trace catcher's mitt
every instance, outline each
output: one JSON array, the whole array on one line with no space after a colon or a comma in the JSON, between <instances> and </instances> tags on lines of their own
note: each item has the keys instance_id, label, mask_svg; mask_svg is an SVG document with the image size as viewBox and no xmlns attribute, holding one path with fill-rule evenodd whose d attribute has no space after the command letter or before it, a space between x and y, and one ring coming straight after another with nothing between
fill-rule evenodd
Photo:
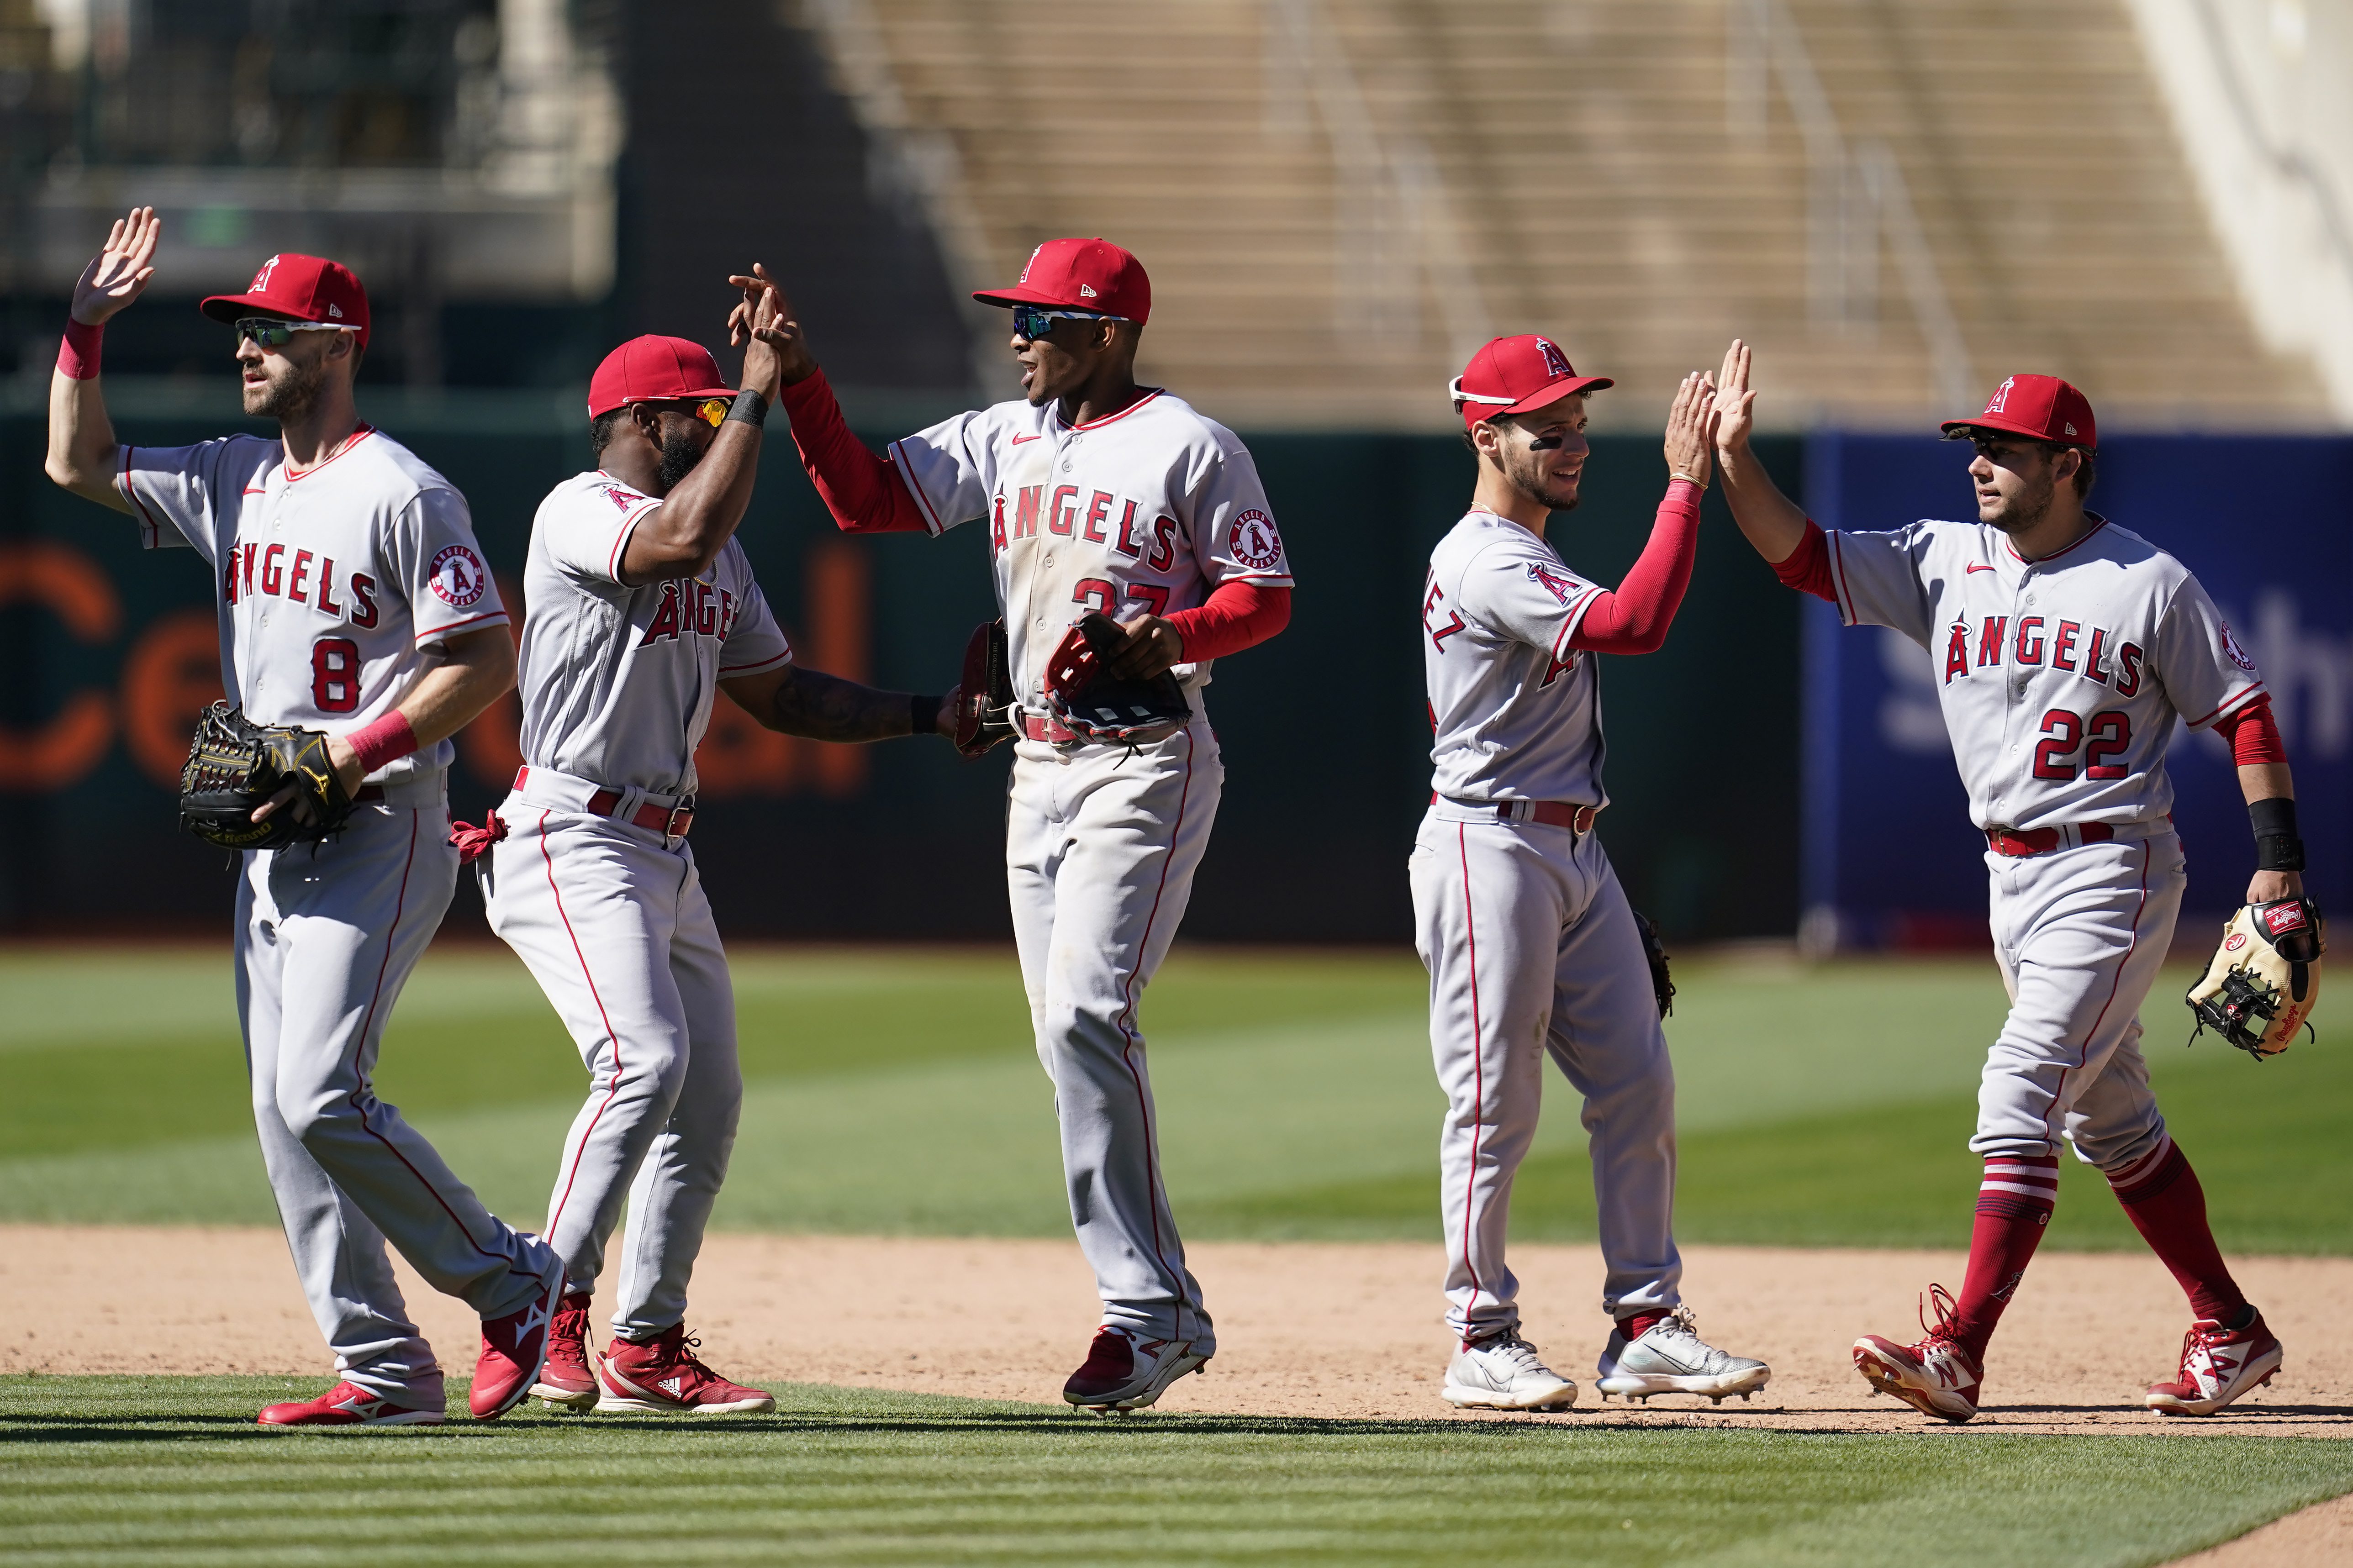
<instances>
[{"instance_id":1,"label":"catcher's mitt","mask_svg":"<svg viewBox=\"0 0 2353 1568\"><path fill-rule=\"evenodd\" d=\"M1184 728L1193 717L1190 705L1175 674L1166 672L1146 680L1124 680L1112 675L1102 666L1102 658L1120 645L1123 636L1116 623L1097 610L1081 616L1055 650L1047 667L1046 688L1056 716L1066 728L1086 740L1138 746L1161 741Z\"/></svg>"},{"instance_id":2,"label":"catcher's mitt","mask_svg":"<svg viewBox=\"0 0 2353 1568\"><path fill-rule=\"evenodd\" d=\"M1676 988L1672 980L1669 960L1654 924L1637 910L1634 919L1641 937L1661 1017L1670 1016Z\"/></svg>"},{"instance_id":3,"label":"catcher's mitt","mask_svg":"<svg viewBox=\"0 0 2353 1568\"><path fill-rule=\"evenodd\" d=\"M1002 618L977 626L967 644L958 697L955 745L965 757L977 757L1015 734L1011 715L1014 697L1008 668L1007 635Z\"/></svg>"},{"instance_id":4,"label":"catcher's mitt","mask_svg":"<svg viewBox=\"0 0 2353 1568\"><path fill-rule=\"evenodd\" d=\"M201 715L181 780L180 826L207 842L233 850L273 849L298 843L322 841L343 828L353 806L328 757L326 732L301 728L256 725L226 700L214 702ZM290 781L300 786L297 800L256 824L251 814ZM310 821L299 821L296 805L308 801Z\"/></svg>"},{"instance_id":5,"label":"catcher's mitt","mask_svg":"<svg viewBox=\"0 0 2353 1568\"><path fill-rule=\"evenodd\" d=\"M2316 902L2300 896L2242 907L2227 924L2220 950L2185 999L2197 1021L2190 1041L2210 1027L2259 1060L2288 1049L2299 1027L2311 1031L2307 1019L2319 990L2320 957L2325 952L2325 921Z\"/></svg>"}]
</instances>

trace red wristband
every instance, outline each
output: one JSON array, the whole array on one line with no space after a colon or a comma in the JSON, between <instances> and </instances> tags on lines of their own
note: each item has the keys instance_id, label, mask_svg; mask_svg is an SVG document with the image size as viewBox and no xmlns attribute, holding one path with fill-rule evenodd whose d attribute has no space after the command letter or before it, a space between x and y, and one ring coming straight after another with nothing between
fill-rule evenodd
<instances>
[{"instance_id":1,"label":"red wristband","mask_svg":"<svg viewBox=\"0 0 2353 1568\"><path fill-rule=\"evenodd\" d=\"M343 737L359 757L364 776L418 750L418 742L406 717L396 710L380 719Z\"/></svg>"},{"instance_id":2,"label":"red wristband","mask_svg":"<svg viewBox=\"0 0 2353 1568\"><path fill-rule=\"evenodd\" d=\"M57 369L70 379L80 380L95 379L100 374L100 359L104 325L89 325L70 319L60 348Z\"/></svg>"}]
</instances>

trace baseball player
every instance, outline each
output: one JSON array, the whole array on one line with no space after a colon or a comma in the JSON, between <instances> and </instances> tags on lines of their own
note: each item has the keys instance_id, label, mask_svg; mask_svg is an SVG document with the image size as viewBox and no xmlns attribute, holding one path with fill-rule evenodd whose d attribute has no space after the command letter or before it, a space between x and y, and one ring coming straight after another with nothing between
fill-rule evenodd
<instances>
[{"instance_id":1,"label":"baseball player","mask_svg":"<svg viewBox=\"0 0 2353 1568\"><path fill-rule=\"evenodd\" d=\"M1522 1333L1515 1279L1504 1258L1511 1184L1536 1131L1546 1053L1583 1097L1606 1276L1602 1304L1614 1324L1599 1363L1600 1392L1646 1399L1655 1394L1753 1394L1771 1375L1764 1363L1729 1355L1700 1340L1678 1291L1682 1266L1671 1228L1674 1171L1673 1077L1663 1031L1664 974L1592 828L1607 803L1595 653L1645 654L1660 648L1691 577L1710 458L1710 384L1695 373L1680 386L1665 437L1671 479L1644 552L1614 593L1574 573L1545 535L1549 516L1578 505L1588 398L1613 382L1577 374L1552 340L1527 334L1489 342L1450 388L1478 466L1472 505L1433 550L1419 613L1431 727L1432 795L1409 861L1419 952L1430 972L1432 1057L1450 1105L1440 1131L1447 1322L1459 1340L1442 1392L1458 1407L1560 1409L1575 1402L1576 1384L1548 1369Z\"/></svg>"},{"instance_id":2,"label":"baseball player","mask_svg":"<svg viewBox=\"0 0 2353 1568\"><path fill-rule=\"evenodd\" d=\"M1968 1421L1979 1407L1987 1345L2052 1214L2061 1142L2104 1173L2135 1226L2188 1292L2194 1316L2175 1380L2150 1387L2145 1404L2168 1414L2211 1415L2272 1376L2282 1348L2230 1275L2210 1230L2199 1178L2169 1135L2150 1089L2137 1013L2168 953L2186 881L2164 756L2179 721L2228 737L2260 838L2250 903L2302 896L2292 781L2261 677L2196 579L2176 559L2085 508L2098 452L2094 411L2081 392L2056 377L2020 374L2003 380L1980 414L1944 422L1946 437L1972 442L1976 521L1921 521L1888 532L1826 532L1778 492L1751 452L1750 352L1736 341L1720 376L1718 458L1738 526L1785 584L1834 603L1844 625L1889 626L1927 648L1974 823L1985 834L1995 954L2012 1007L1983 1069L1973 1151L1985 1161L1966 1276L1958 1299L1932 1285L1936 1321L1917 1343L1865 1336L1853 1344L1855 1366L1873 1385L1946 1421Z\"/></svg>"},{"instance_id":3,"label":"baseball player","mask_svg":"<svg viewBox=\"0 0 2353 1568\"><path fill-rule=\"evenodd\" d=\"M239 435L164 450L117 444L97 379L100 328L148 286L160 224L144 207L119 223L76 287L67 342L52 383L47 474L66 489L135 518L146 547L192 546L215 574L225 688L252 721L323 730L342 784L360 803L342 835L316 847L247 852L237 895L236 987L264 1163L309 1305L335 1355L342 1380L323 1396L262 1410L265 1426L436 1425L443 1420L443 1373L404 1305L385 1252L387 1238L430 1284L470 1303L484 1321L470 1408L493 1419L524 1398L540 1367L563 1268L551 1247L493 1217L371 1082L382 1035L398 994L441 920L456 883L444 792L452 734L513 684L508 619L473 536L466 502L443 477L356 415L352 384L368 341L368 303L358 279L332 260L284 253L263 263L246 293L206 299L205 314L235 326L245 411L280 422L279 438Z\"/></svg>"},{"instance_id":4,"label":"baseball player","mask_svg":"<svg viewBox=\"0 0 2353 1568\"><path fill-rule=\"evenodd\" d=\"M1136 1008L1181 920L1221 792L1223 763L1200 703L1213 661L1272 637L1287 621L1293 576L1250 453L1232 434L1166 391L1136 384L1133 359L1152 303L1146 273L1132 254L1102 239L1057 238L1037 247L1015 287L974 295L1009 310L1025 395L908 436L880 458L855 440L795 322L783 327L783 396L805 466L845 531L930 532L983 518L1018 707L1007 853L1012 916L1041 1060L1054 1083L1067 1184L1077 1238L1095 1273L1105 1315L1086 1358L1062 1391L1071 1404L1095 1412L1143 1408L1214 1353L1215 1336L1162 1189L1155 1113ZM1092 609L1120 619L1118 645L1103 661L1119 678L1141 680L1175 671L1194 715L1167 738L1134 746L1082 742L1054 717L1046 665L1074 620Z\"/></svg>"},{"instance_id":5,"label":"baseball player","mask_svg":"<svg viewBox=\"0 0 2353 1568\"><path fill-rule=\"evenodd\" d=\"M730 972L687 837L692 820L696 752L720 689L769 729L830 741L936 732L944 698L888 694L798 667L733 535L753 494L765 410L777 392L772 300L760 302L741 393L729 389L708 352L681 338L641 336L612 351L590 382L590 441L599 467L556 485L536 514L524 574L521 743L526 763L485 828L459 828L461 847L477 859L490 924L531 969L580 1047L590 1088L563 1150L548 1208L547 1237L565 1261L565 1288L536 1394L572 1408L704 1415L772 1411L773 1397L712 1373L684 1328L688 1282L735 1137L742 1094ZM590 1359L587 1310L626 1194L632 1215L607 1349Z\"/></svg>"}]
</instances>

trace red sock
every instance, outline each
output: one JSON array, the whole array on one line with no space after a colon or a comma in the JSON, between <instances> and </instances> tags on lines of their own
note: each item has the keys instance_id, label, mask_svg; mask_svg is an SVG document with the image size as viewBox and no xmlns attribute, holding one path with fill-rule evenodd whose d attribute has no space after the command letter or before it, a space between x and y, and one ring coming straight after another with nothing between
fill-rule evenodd
<instances>
[{"instance_id":1,"label":"red sock","mask_svg":"<svg viewBox=\"0 0 2353 1568\"><path fill-rule=\"evenodd\" d=\"M1654 1310L1644 1310L1616 1321L1619 1331L1630 1344L1668 1316L1669 1312Z\"/></svg>"},{"instance_id":2,"label":"red sock","mask_svg":"<svg viewBox=\"0 0 2353 1568\"><path fill-rule=\"evenodd\" d=\"M1968 1269L1955 1310L1954 1335L1981 1365L1987 1345L2041 1240L2054 1208L2057 1187L2057 1158L2051 1156L1996 1156L1987 1158L1974 1221Z\"/></svg>"},{"instance_id":3,"label":"red sock","mask_svg":"<svg viewBox=\"0 0 2353 1568\"><path fill-rule=\"evenodd\" d=\"M2223 1261L2210 1227L2201 1184L2182 1152L2168 1137L2149 1154L2107 1177L2128 1218L2185 1290L2196 1317L2230 1325L2244 1311L2247 1303Z\"/></svg>"}]
</instances>

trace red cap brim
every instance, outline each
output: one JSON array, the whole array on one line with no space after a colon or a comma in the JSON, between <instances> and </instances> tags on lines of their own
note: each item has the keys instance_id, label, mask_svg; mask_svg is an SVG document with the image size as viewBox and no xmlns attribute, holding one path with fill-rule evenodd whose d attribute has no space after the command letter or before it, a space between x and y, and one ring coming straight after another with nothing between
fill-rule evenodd
<instances>
[{"instance_id":1,"label":"red cap brim","mask_svg":"<svg viewBox=\"0 0 2353 1568\"><path fill-rule=\"evenodd\" d=\"M1112 313L1098 310L1093 306L1072 301L1035 289L1018 287L1008 289L990 291L975 291L972 296L977 302L1008 308L1018 305L1034 305L1048 309L1087 310L1104 316Z\"/></svg>"},{"instance_id":2,"label":"red cap brim","mask_svg":"<svg viewBox=\"0 0 2353 1568\"><path fill-rule=\"evenodd\" d=\"M2078 446L2095 450L2095 444L2051 437L2041 427L1997 415L1981 415L1977 416L1943 421L1940 427L1946 439L1965 438L1970 432L1980 429L1996 431L2038 441L2049 441L2061 446Z\"/></svg>"},{"instance_id":3,"label":"red cap brim","mask_svg":"<svg viewBox=\"0 0 2353 1568\"><path fill-rule=\"evenodd\" d=\"M1582 392L1608 388L1615 385L1611 378L1587 376L1573 376L1554 381L1503 412L1516 415L1543 407L1563 397Z\"/></svg>"},{"instance_id":4,"label":"red cap brim","mask_svg":"<svg viewBox=\"0 0 2353 1568\"><path fill-rule=\"evenodd\" d=\"M649 395L624 397L600 407L590 406L589 416L594 419L612 410L638 402L670 402L716 397L734 398L738 389L722 385L716 387L676 392L658 396Z\"/></svg>"}]
</instances>

